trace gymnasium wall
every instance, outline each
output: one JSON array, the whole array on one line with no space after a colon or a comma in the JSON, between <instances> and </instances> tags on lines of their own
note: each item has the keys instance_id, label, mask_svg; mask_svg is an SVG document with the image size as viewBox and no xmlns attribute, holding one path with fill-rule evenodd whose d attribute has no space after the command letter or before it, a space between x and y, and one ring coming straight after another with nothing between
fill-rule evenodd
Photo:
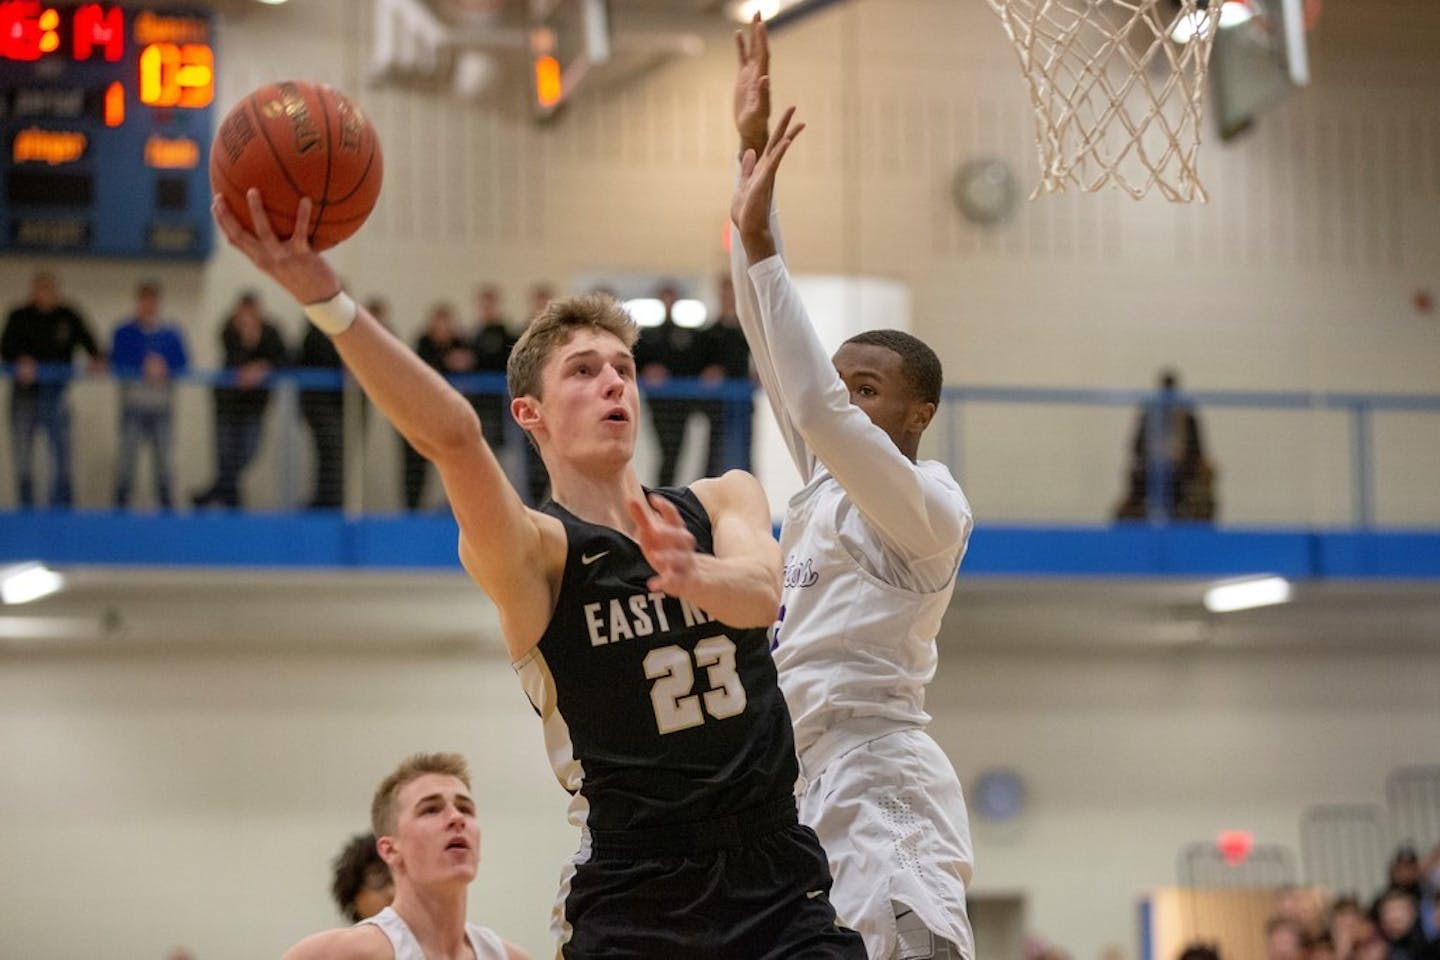
<instances>
[{"instance_id":1,"label":"gymnasium wall","mask_svg":"<svg viewBox=\"0 0 1440 960\"><path fill-rule=\"evenodd\" d=\"M797 103L810 126L786 164L780 198L795 272L881 276L910 286L915 329L939 349L951 383L1045 386L1148 387L1160 365L1177 364L1192 389L1436 392L1440 321L1413 309L1411 295L1440 275L1440 133L1433 121L1440 99L1430 67L1440 16L1433 4L1388 0L1330 4L1313 43L1314 85L1266 116L1252 134L1225 146L1207 129L1199 167L1214 199L1204 207L1133 201L1114 191L1026 202L1011 222L988 229L967 224L951 201L950 180L962 161L983 154L1007 159L1028 189L1036 171L1029 106L1014 55L986 4L934 0L855 0L807 19L776 37L776 102ZM413 335L433 299L452 298L468 314L477 284L496 279L508 290L510 311L522 311L530 283L610 270L703 277L718 270L733 167L729 96L734 51L724 42L576 102L554 125L531 124L518 71L478 104L432 89L367 87L370 20L366 5L333 0L281 6L235 5L222 17L220 111L261 82L300 74L353 91L375 117L386 151L386 187L372 223L334 256L355 291L389 295L400 331ZM1099 520L1118 494L1128 412L986 406L972 414L963 477L981 514L993 519ZM1207 419L1225 519L1236 522L1349 523L1348 424L1341 413L1216 412ZM200 364L216 362L218 319L240 288L257 284L251 269L227 249L203 267L104 262L50 262L105 332L129 306L136 277L157 274L167 283L169 309L186 324ZM1386 484L1378 519L1395 525L1435 521L1424 478L1436 469L1433 416L1391 416L1376 426ZM206 406L194 402L179 467L208 462ZM115 420L107 401L88 404L78 430L101 450ZM36 259L0 259L0 289L18 299ZM278 290L259 284L290 333L298 331L299 315ZM370 465L391 485L395 452L387 444ZM110 471L97 464L89 496L103 502Z\"/></svg>"},{"instance_id":2,"label":"gymnasium wall","mask_svg":"<svg viewBox=\"0 0 1440 960\"><path fill-rule=\"evenodd\" d=\"M1025 91L999 26L980 0L852 0L777 37L776 98L801 104L811 125L787 163L781 202L796 271L885 277L909 284L915 329L938 347L953 383L1144 387L1161 364L1177 363L1193 388L1438 392L1440 324L1411 310L1410 293L1440 275L1440 131L1432 61L1440 8L1412 0L1330 3L1315 47L1315 83L1233 147L1207 143L1200 165L1214 200L1204 208L1135 203L1116 194L1040 199L996 230L967 226L949 198L949 177L966 157L1001 155L1029 181L1035 172ZM532 713L492 637L485 657L404 650L388 655L259 657L239 649L204 658L11 655L0 661L0 957L157 959L181 944L203 960L275 955L301 935L339 921L326 898L329 859L365 821L370 789L402 755L417 749L461 749L475 764L486 852L472 910L539 956L549 956L546 922L561 861L575 846ZM1440 656L1190 653L1126 656L966 654L959 636L931 696L935 732L967 784L986 766L1016 767L1031 787L1027 813L1005 829L976 821L977 894L1025 893L1029 927L1090 960L1112 943L1134 958L1134 898L1175 881L1175 851L1227 827L1250 827L1261 841L1295 845L1301 809L1318 801L1379 801L1385 773L1401 763L1435 762ZM703 276L722 267L719 243L731 184L730 49L722 44L587 102L547 129L528 122L517 85L478 105L423 92L366 88L369 16L355 0L310 0L223 17L221 111L262 81L301 74L353 90L375 116L387 151L387 186L372 224L334 256L357 293L387 293L408 336L434 298L468 304L480 281L499 280L517 311L530 283L608 269ZM1115 496L1129 415L997 409L971 415L964 477L980 518L1099 519ZM1345 424L1323 415L1207 415L1231 519L1344 520ZM107 333L141 275L159 276L203 366L216 363L219 315L256 275L227 250L203 267L0 258L0 291L17 300L33 268L49 265ZM1395 427L1410 460L1382 464L1417 489L1433 483L1434 427L1427 421ZM207 406L197 393L182 414L180 473L208 465ZM113 408L78 402L77 458L113 433ZM298 319L278 290L259 284L292 336ZM395 453L386 447L372 482L393 484ZM108 468L79 485L103 501Z\"/></svg>"},{"instance_id":3,"label":"gymnasium wall","mask_svg":"<svg viewBox=\"0 0 1440 960\"><path fill-rule=\"evenodd\" d=\"M341 922L328 899L328 863L349 835L364 828L373 785L404 755L419 749L459 749L471 759L483 833L483 859L470 910L540 957L551 956L547 924L562 861L574 851L576 836L564 821L565 795L546 768L539 725L492 637L481 654L411 650L398 641L391 656L258 655L238 649L213 655L112 658L55 654L6 659L0 672L0 822L6 826L0 866L0 956L44 960L89 956L154 960L183 945L199 960L276 956L301 935ZM1302 808L1320 802L1383 802L1383 779L1397 765L1440 761L1432 743L1439 721L1440 657L1177 652L1121 656L1069 653L968 654L961 645L947 647L930 700L934 731L968 787L986 767L1009 766L1025 776L1029 793L1024 813L1009 825L986 823L973 813L977 897L1020 894L1026 899L1026 927L1087 960L1116 945L1129 960L1136 958L1136 898L1149 889L1175 884L1178 850L1231 827L1254 830L1257 842L1296 846ZM958 609L949 630L964 633Z\"/></svg>"}]
</instances>

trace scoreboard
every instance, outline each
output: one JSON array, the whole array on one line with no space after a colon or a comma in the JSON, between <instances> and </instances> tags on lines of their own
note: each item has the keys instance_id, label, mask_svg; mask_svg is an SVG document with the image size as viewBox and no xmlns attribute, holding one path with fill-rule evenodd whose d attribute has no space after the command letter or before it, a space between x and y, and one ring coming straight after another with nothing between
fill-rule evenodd
<instances>
[{"instance_id":1,"label":"scoreboard","mask_svg":"<svg viewBox=\"0 0 1440 960\"><path fill-rule=\"evenodd\" d=\"M215 84L213 17L209 11L118 3L59 4L32 0L0 0L0 241L0 252L81 256L204 259L212 247L208 166Z\"/></svg>"}]
</instances>

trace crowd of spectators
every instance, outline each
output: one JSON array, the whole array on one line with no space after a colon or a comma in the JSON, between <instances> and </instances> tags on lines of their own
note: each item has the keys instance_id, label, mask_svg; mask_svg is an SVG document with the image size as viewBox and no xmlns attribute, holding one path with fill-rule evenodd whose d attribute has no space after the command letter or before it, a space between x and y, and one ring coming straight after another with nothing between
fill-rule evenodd
<instances>
[{"instance_id":1,"label":"crowd of spectators","mask_svg":"<svg viewBox=\"0 0 1440 960\"><path fill-rule=\"evenodd\" d=\"M172 455L175 381L196 374L213 389L214 478L187 498L193 508L243 508L243 478L260 449L277 372L285 369L298 380L298 409L311 437L314 467L313 492L303 507L329 510L342 506L345 425L342 362L331 340L308 323L292 348L255 293L241 292L220 323L220 368L194 372L184 327L166 314L162 285L150 279L136 285L134 311L118 320L107 351L80 309L63 298L57 276L43 271L33 276L27 300L9 312L0 340L0 360L12 381L9 428L18 507L68 509L73 503L70 420L66 391L77 355L85 354L91 374L109 371L118 384L119 418L112 503L117 510L130 508L138 459L148 450L158 509L172 511L177 499ZM709 428L703 471L708 475L750 466L752 405L747 391L743 401L717 389L723 382L750 379L748 352L725 277L717 316L701 328L678 324L672 310L681 293L673 283L655 292L665 309L662 323L644 329L636 350L660 456L656 484L674 484L689 419L702 416ZM522 487L533 505L546 497L549 483L537 454L510 421L504 377L508 356L525 325L506 314L501 288L489 283L478 290L474 314L464 318L449 302L432 304L413 346L428 365L452 380L476 409L486 439L499 456L514 443L526 477ZM428 467L422 456L401 441L400 476L404 507L412 512L424 507ZM43 433L49 454L49 498L35 490L36 438ZM555 295L549 285L538 285L529 294L528 317L537 314ZM366 304L382 323L390 325L388 304L378 298Z\"/></svg>"},{"instance_id":2,"label":"crowd of spectators","mask_svg":"<svg viewBox=\"0 0 1440 960\"><path fill-rule=\"evenodd\" d=\"M1265 960L1440 960L1440 844L1422 859L1412 846L1402 846L1393 854L1383 886L1367 901L1355 892L1332 895L1312 889L1287 888L1279 892L1274 913L1264 927ZM1179 960L1227 960L1218 945L1194 942L1179 955Z\"/></svg>"}]
</instances>

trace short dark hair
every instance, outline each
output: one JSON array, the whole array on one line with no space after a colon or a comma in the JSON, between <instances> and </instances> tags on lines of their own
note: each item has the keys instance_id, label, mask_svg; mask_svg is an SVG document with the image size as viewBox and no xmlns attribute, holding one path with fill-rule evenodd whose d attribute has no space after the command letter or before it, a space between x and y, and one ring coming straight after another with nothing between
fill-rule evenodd
<instances>
[{"instance_id":1,"label":"short dark hair","mask_svg":"<svg viewBox=\"0 0 1440 960\"><path fill-rule=\"evenodd\" d=\"M366 878L372 871L381 871L388 877L390 868L379 855L376 845L376 836L372 833L364 833L353 836L332 863L333 875L331 893L341 912L355 922L362 920L355 908L355 901L365 884Z\"/></svg>"},{"instance_id":2,"label":"short dark hair","mask_svg":"<svg viewBox=\"0 0 1440 960\"><path fill-rule=\"evenodd\" d=\"M902 368L916 398L923 402L939 404L943 385L943 370L941 362L933 350L921 340L906 332L890 329L878 329L863 332L849 338L845 343L852 344L880 346L897 354L902 362Z\"/></svg>"},{"instance_id":3,"label":"short dark hair","mask_svg":"<svg viewBox=\"0 0 1440 960\"><path fill-rule=\"evenodd\" d=\"M161 293L161 287L158 281L151 279L147 279L140 282L137 286L136 292L137 296L153 296L158 297Z\"/></svg>"},{"instance_id":4,"label":"short dark hair","mask_svg":"<svg viewBox=\"0 0 1440 960\"><path fill-rule=\"evenodd\" d=\"M1217 947L1208 943L1196 942L1185 947L1179 956L1178 960L1221 960Z\"/></svg>"},{"instance_id":5,"label":"short dark hair","mask_svg":"<svg viewBox=\"0 0 1440 960\"><path fill-rule=\"evenodd\" d=\"M1330 912L1332 916L1343 911L1351 911L1363 913L1363 909L1357 896L1350 893L1340 895L1336 898L1331 906Z\"/></svg>"},{"instance_id":6,"label":"short dark hair","mask_svg":"<svg viewBox=\"0 0 1440 960\"><path fill-rule=\"evenodd\" d=\"M1417 863L1419 859L1417 851L1415 847L1407 843L1402 845L1397 848L1392 859L1392 865L1400 863Z\"/></svg>"}]
</instances>

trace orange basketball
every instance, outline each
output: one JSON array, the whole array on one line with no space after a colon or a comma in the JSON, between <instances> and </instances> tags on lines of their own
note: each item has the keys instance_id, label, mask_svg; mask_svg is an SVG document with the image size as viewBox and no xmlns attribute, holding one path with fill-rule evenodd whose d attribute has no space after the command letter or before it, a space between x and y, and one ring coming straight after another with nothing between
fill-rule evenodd
<instances>
[{"instance_id":1,"label":"orange basketball","mask_svg":"<svg viewBox=\"0 0 1440 960\"><path fill-rule=\"evenodd\" d=\"M352 101L330 86L302 81L288 81L260 87L237 103L222 120L211 149L209 173L213 191L222 196L241 222L253 230L245 195L250 187L258 188L272 228L281 239L292 235L297 204L302 196L309 196L313 205L309 239L313 249L322 250L336 245L358 230L373 208L380 192L383 163L378 137L368 118Z\"/></svg>"}]
</instances>

